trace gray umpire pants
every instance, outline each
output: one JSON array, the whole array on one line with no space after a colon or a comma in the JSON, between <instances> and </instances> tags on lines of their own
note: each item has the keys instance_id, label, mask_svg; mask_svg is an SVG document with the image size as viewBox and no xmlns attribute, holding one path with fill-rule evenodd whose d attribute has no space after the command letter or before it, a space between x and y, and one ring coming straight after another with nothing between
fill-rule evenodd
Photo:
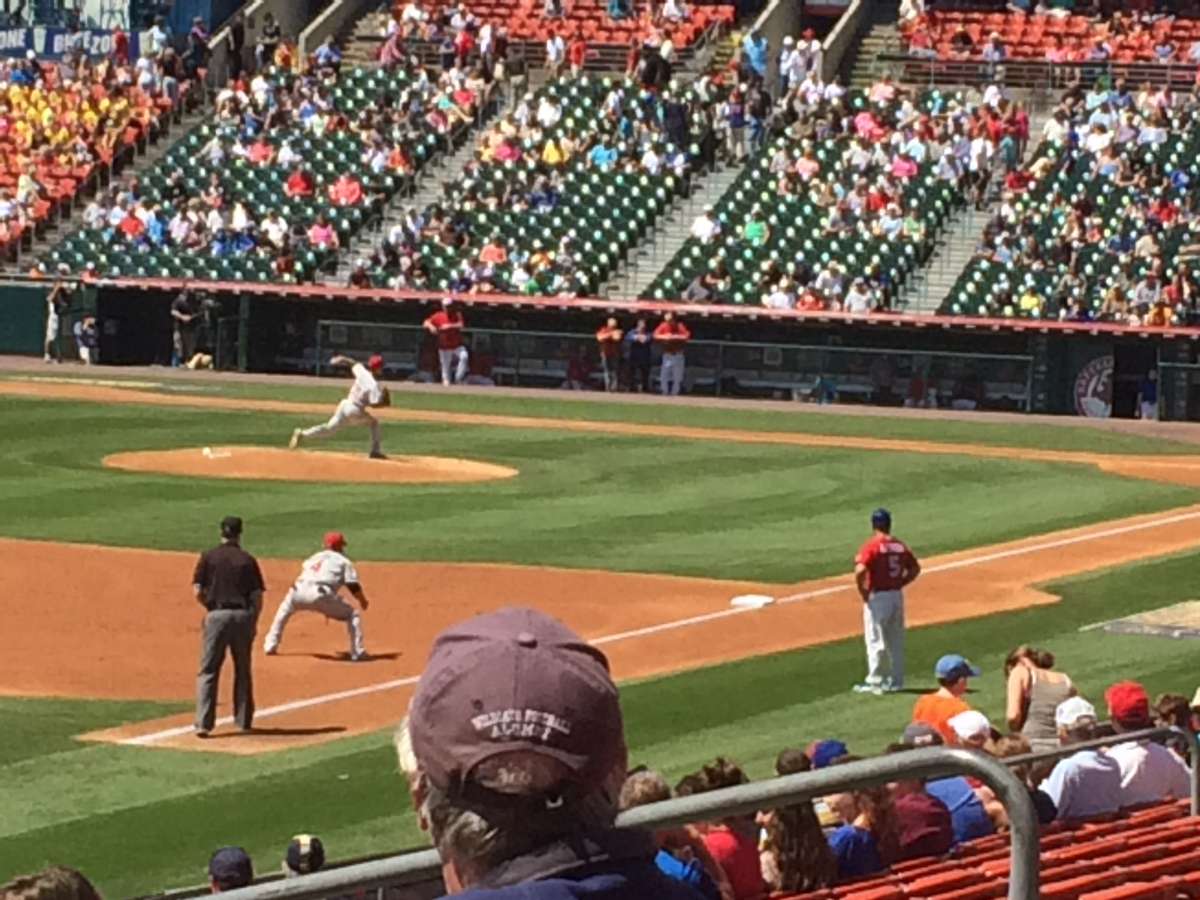
<instances>
[{"instance_id":1,"label":"gray umpire pants","mask_svg":"<svg viewBox=\"0 0 1200 900\"><path fill-rule=\"evenodd\" d=\"M204 621L200 667L197 679L197 702L195 727L199 730L210 731L215 727L217 698L220 675L227 648L232 656L234 668L233 702L235 723L242 729L249 729L253 723L254 707L251 667L251 655L256 630L257 610L216 609L208 612Z\"/></svg>"}]
</instances>

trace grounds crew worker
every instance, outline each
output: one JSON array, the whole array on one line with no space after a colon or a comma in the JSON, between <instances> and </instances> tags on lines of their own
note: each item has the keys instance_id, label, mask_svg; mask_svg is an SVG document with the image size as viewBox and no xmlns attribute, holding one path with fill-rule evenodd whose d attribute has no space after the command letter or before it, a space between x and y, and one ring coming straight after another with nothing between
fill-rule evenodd
<instances>
[{"instance_id":1,"label":"grounds crew worker","mask_svg":"<svg viewBox=\"0 0 1200 900\"><path fill-rule=\"evenodd\" d=\"M194 572L193 583L196 600L208 610L204 621L200 668L197 680L197 703L195 729L196 737L207 738L214 727L219 678L227 647L232 655L234 667L234 718L241 731L250 731L254 712L251 667L251 653L264 590L263 578L257 561L239 545L243 524L239 517L228 516L220 522L221 544L201 555Z\"/></svg>"}]
</instances>

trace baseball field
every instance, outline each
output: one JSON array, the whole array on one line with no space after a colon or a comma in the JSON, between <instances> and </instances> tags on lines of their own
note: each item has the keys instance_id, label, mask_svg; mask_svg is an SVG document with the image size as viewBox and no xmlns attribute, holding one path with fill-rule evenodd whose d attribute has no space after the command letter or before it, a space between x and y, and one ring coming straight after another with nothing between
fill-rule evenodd
<instances>
[{"instance_id":1,"label":"baseball field","mask_svg":"<svg viewBox=\"0 0 1200 900\"><path fill-rule=\"evenodd\" d=\"M905 724L915 693L930 687L934 659L958 651L986 669L972 702L1002 723L1004 654L1022 641L1046 646L1092 700L1117 677L1138 677L1153 692L1192 693L1197 683L1192 642L1082 628L1192 599L1200 557L1200 428L883 412L822 410L782 404L747 405L397 388L382 418L386 461L365 461L366 432L352 428L291 453L282 450L293 428L323 421L344 393L346 383L25 366L0 364L0 546L9 562L0 609L0 881L55 861L77 866L111 898L197 884L213 847L234 842L247 847L261 872L274 870L292 833L318 833L335 859L421 845L389 744L433 635L448 623L503 604L532 604L552 612L604 647L621 681L633 759L679 777L719 751L764 776L779 748L837 735L861 755L878 752ZM369 661L350 663L342 627L313 615L292 620L278 657L254 656L258 719L250 736L223 727L207 742L189 730L202 615L189 588L195 554L216 542L217 522L230 513L245 518L244 545L263 561L269 616L325 530L344 530L372 605L364 617ZM849 692L862 673L861 610L847 573L872 508L890 507L897 532L922 558L926 571L908 593L910 693L875 698ZM730 606L730 598L750 592L777 600L761 610Z\"/></svg>"}]
</instances>

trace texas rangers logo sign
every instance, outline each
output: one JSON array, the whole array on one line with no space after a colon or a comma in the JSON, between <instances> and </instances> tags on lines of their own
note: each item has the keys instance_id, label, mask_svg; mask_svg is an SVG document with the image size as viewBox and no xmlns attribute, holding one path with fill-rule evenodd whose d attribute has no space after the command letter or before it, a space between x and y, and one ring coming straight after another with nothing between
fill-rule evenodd
<instances>
[{"instance_id":1,"label":"texas rangers logo sign","mask_svg":"<svg viewBox=\"0 0 1200 900\"><path fill-rule=\"evenodd\" d=\"M1104 355L1096 358L1087 363L1079 372L1074 383L1075 408L1078 415L1090 417L1106 418L1111 416L1112 406L1112 381L1114 365L1113 355Z\"/></svg>"}]
</instances>

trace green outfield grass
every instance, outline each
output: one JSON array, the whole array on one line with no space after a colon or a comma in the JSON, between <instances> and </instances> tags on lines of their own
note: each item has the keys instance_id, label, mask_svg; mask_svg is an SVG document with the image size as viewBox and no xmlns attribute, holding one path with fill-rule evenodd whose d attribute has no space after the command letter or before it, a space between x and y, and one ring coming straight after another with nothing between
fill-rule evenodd
<instances>
[{"instance_id":1,"label":"green outfield grass","mask_svg":"<svg viewBox=\"0 0 1200 900\"><path fill-rule=\"evenodd\" d=\"M979 458L596 435L562 431L406 423L386 425L387 446L407 452L470 456L519 468L519 478L482 484L433 486L325 485L193 479L113 471L101 467L101 457L120 450L275 443L299 421L295 417L257 413L8 400L3 411L8 434L0 450L0 535L186 550L206 546L220 517L234 512L247 518L247 545L265 556L303 556L323 530L334 527L348 531L358 558L511 562L787 582L844 571L863 534L868 510L883 504L894 510L898 532L926 555L1192 502L1200 491L1104 475L1093 467ZM364 450L365 430L351 428L321 447Z\"/></svg>"},{"instance_id":2,"label":"green outfield grass","mask_svg":"<svg viewBox=\"0 0 1200 900\"><path fill-rule=\"evenodd\" d=\"M77 745L75 749L0 765L0 808L17 812L0 820L0 877L55 861L69 861L95 877L109 898L199 882L208 851L230 841L244 844L263 869L272 869L292 832L318 832L333 855L342 857L421 846L386 732L259 758L218 757L177 751ZM754 777L765 777L778 750L833 735L846 740L855 753L876 753L899 734L914 700L913 696L863 697L845 690L862 669L860 641L848 640L799 652L778 654L623 687L623 700L633 761L662 768L673 781L720 751L744 764ZM1129 567L1049 587L1064 596L1062 604L909 632L914 687L932 687L932 662L944 652L961 651L985 669L971 701L999 723L1003 712L1002 660L1008 649L1029 641L1053 649L1084 695L1101 704L1106 685L1125 676L1143 679L1152 694L1166 690L1189 693L1196 687L1195 646L1188 641L1077 631L1080 625L1166 605L1191 596L1189 588L1200 554L1191 554ZM16 741L46 731L45 719L56 719L55 732L71 731L63 706L54 701L22 701L21 707L0 703L0 732ZM78 730L103 724L80 703Z\"/></svg>"},{"instance_id":3,"label":"green outfield grass","mask_svg":"<svg viewBox=\"0 0 1200 900\"><path fill-rule=\"evenodd\" d=\"M881 502L893 508L899 530L924 556L1083 523L1197 502L1197 491L1104 475L1091 467L995 460L611 436L533 429L388 423L384 438L394 452L469 456L518 467L520 478L488 484L428 487L333 486L184 479L106 471L99 459L119 450L231 444L278 444L298 421L289 415L0 399L5 426L0 445L0 535L190 550L209 545L219 517L237 511L248 521L247 544L262 556L299 556L329 526L349 531L357 558L508 561L785 582L842 571L865 532L865 514ZM291 833L320 833L335 858L387 851L421 844L385 732L252 758L75 742L72 735L172 711L172 705L0 698L0 880L54 861L76 865L95 878L108 898L201 882L208 853L221 843L243 843L266 871L273 870ZM625 686L624 699L633 758L679 776L721 751L763 776L779 748L834 734L847 739L855 752L873 753L899 733L913 697L860 697L847 691L862 669L861 642L853 640ZM909 637L915 685L943 651L964 651L988 670L975 699L998 720L1003 701L999 665L1012 644L1045 643L1093 700L1115 677L1140 676L1153 691L1194 689L1194 649L1189 642L1077 632L1079 625L1185 599L1200 554L1130 567L1066 584L1063 604L915 631ZM1190 450L1182 445L1079 429L802 415L406 394L396 399L413 407L898 437L1155 454ZM329 400L337 386L273 389L221 384L222 392ZM352 430L327 446L361 450L366 434ZM0 604L28 603L12 594Z\"/></svg>"}]
</instances>

